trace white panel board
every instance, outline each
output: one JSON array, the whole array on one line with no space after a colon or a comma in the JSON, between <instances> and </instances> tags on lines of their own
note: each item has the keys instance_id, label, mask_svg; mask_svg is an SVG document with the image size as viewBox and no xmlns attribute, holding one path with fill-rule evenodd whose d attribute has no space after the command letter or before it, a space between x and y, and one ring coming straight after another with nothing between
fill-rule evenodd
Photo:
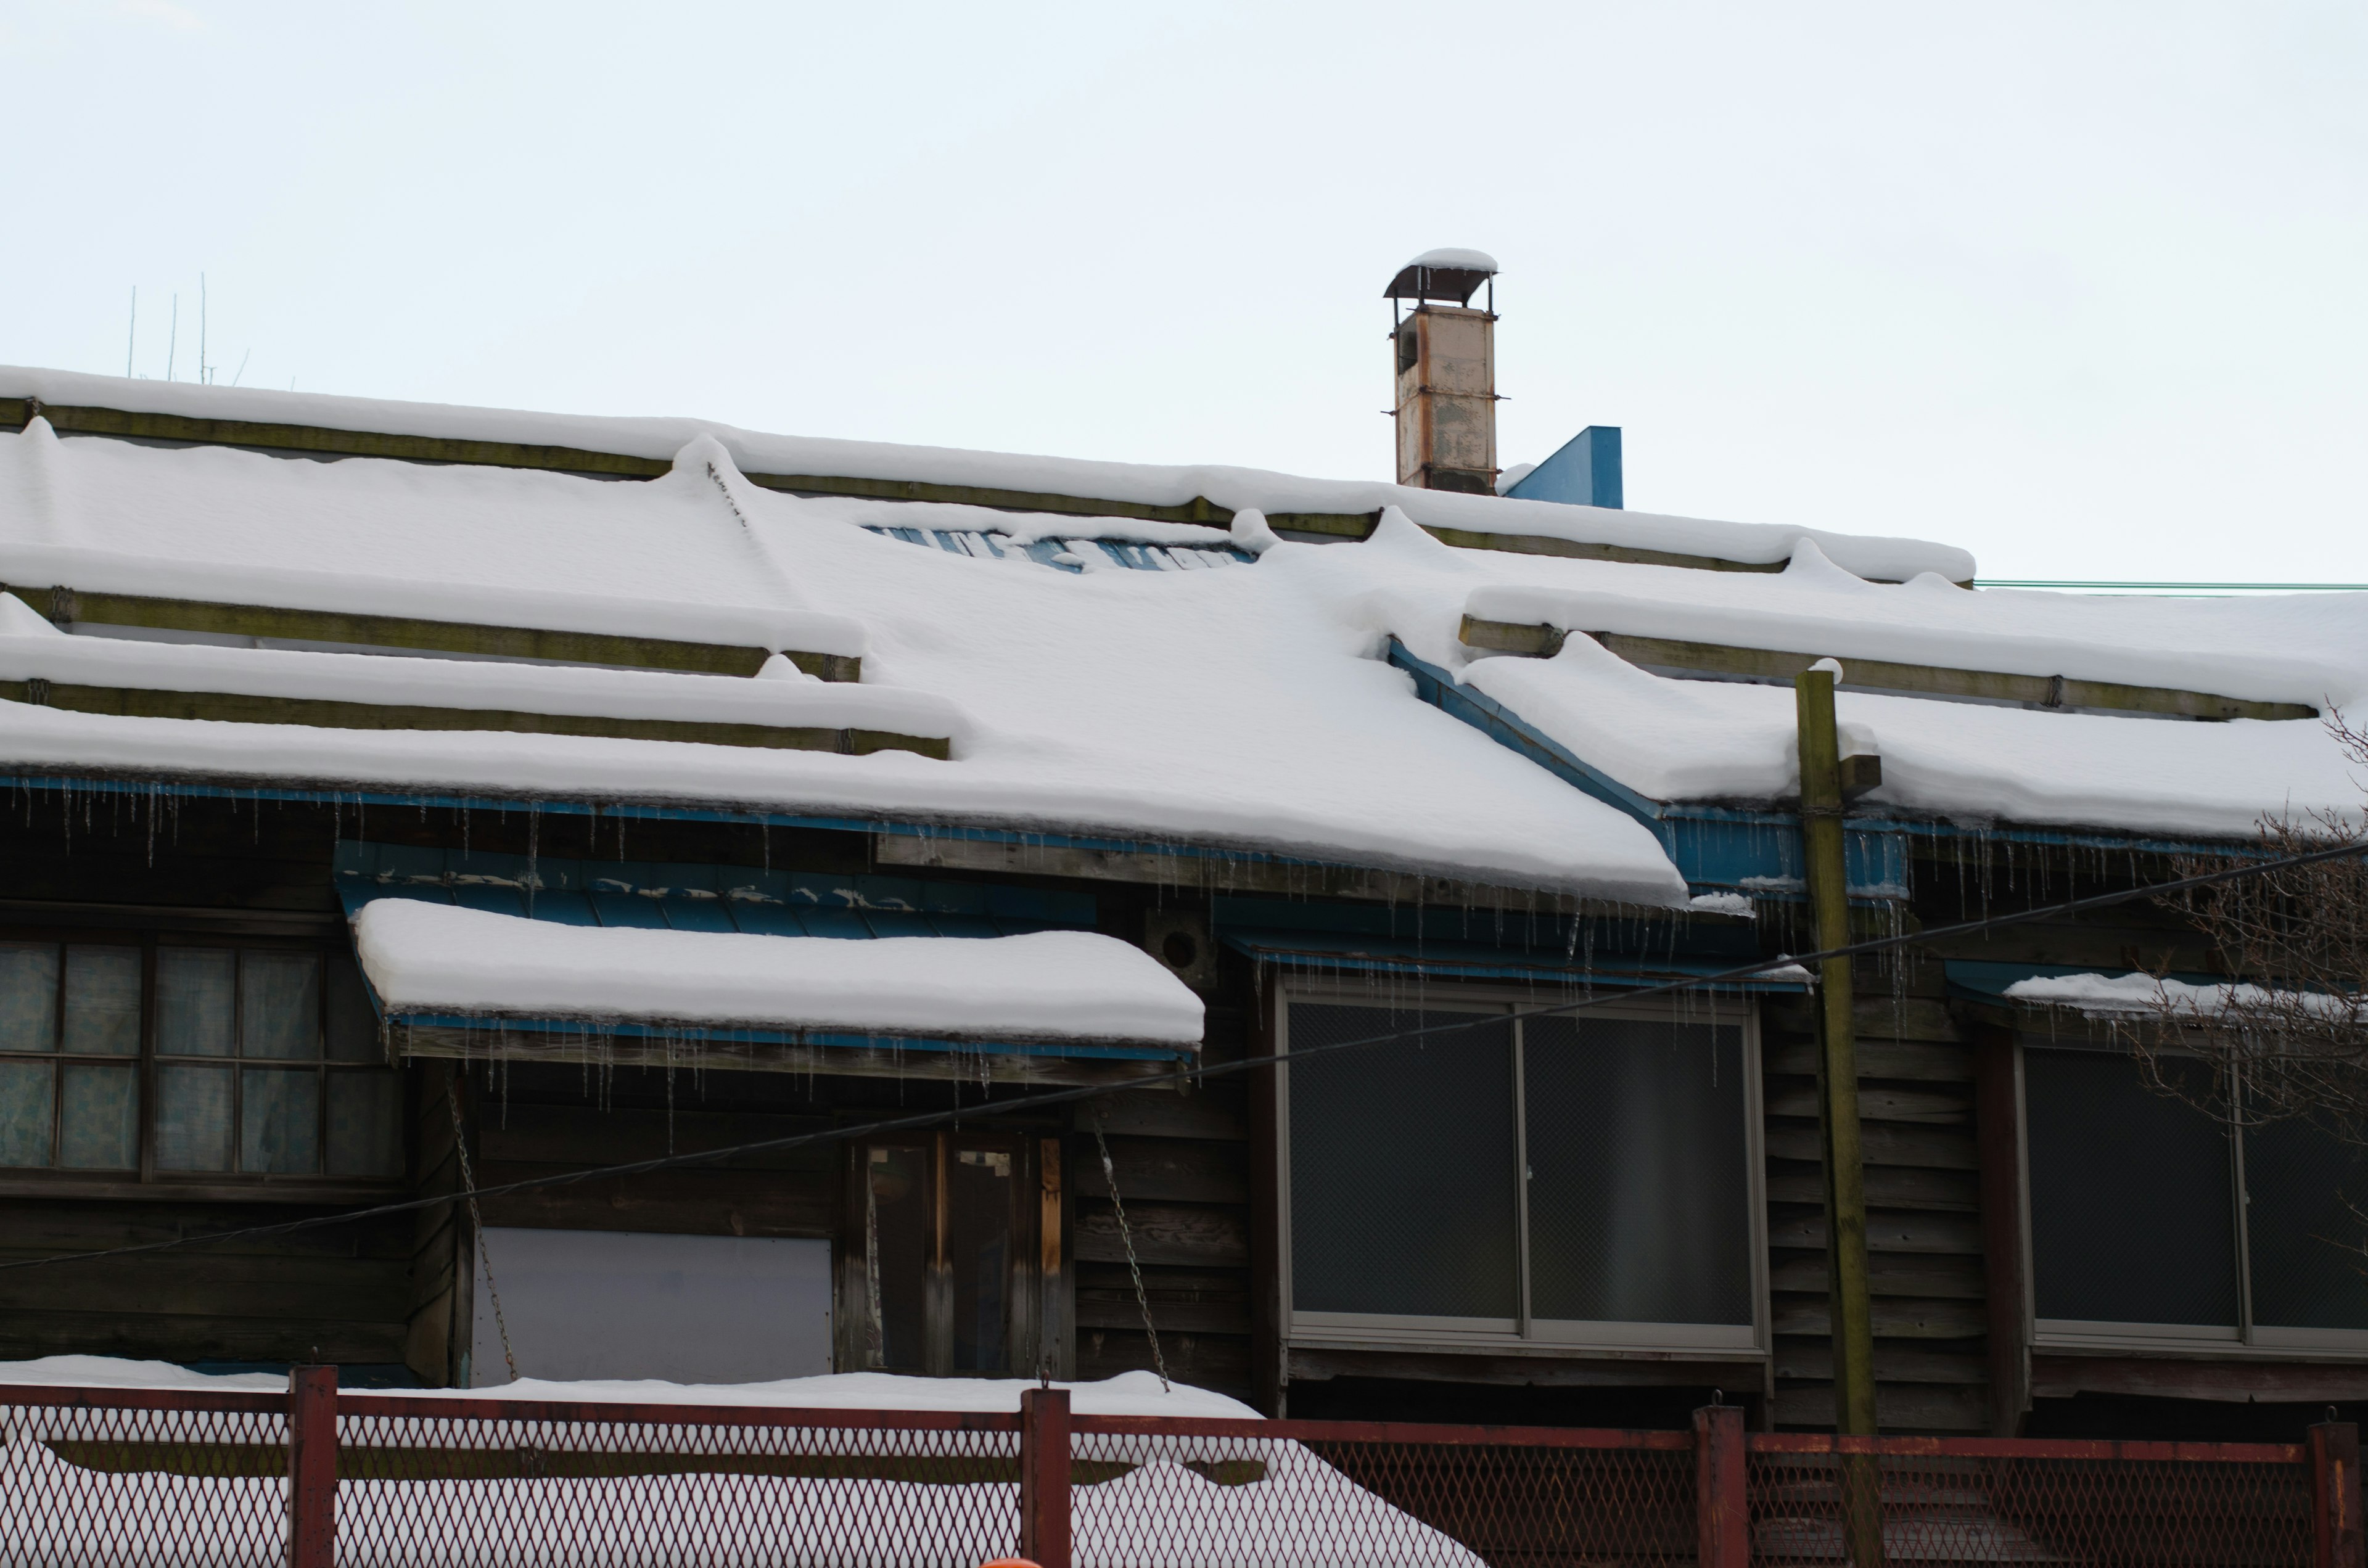
<instances>
[{"instance_id":1,"label":"white panel board","mask_svg":"<svg viewBox=\"0 0 2368 1568\"><path fill-rule=\"evenodd\" d=\"M520 1376L545 1380L653 1379L689 1383L746 1382L827 1373L832 1369L830 1243L814 1240L489 1227L484 1237ZM482 1255L475 1279L471 1384L488 1387L508 1381Z\"/></svg>"}]
</instances>

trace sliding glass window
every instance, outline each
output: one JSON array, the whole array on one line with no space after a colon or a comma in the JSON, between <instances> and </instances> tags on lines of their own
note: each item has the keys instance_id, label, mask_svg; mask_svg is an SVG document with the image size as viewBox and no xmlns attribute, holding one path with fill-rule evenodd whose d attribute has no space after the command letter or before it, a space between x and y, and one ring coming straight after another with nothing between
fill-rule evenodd
<instances>
[{"instance_id":1,"label":"sliding glass window","mask_svg":"<svg viewBox=\"0 0 2368 1568\"><path fill-rule=\"evenodd\" d=\"M2239 1131L2195 1106L2208 1087L2201 1065L2163 1059L2158 1088L2126 1051L2026 1040L2022 1055L2034 1314L2043 1342L2192 1341L2368 1351L2368 1290L2361 1279L2359 1246L2368 1236L2368 1152L2305 1121L2283 1121Z\"/></svg>"},{"instance_id":2,"label":"sliding glass window","mask_svg":"<svg viewBox=\"0 0 2368 1568\"><path fill-rule=\"evenodd\" d=\"M1744 1010L1688 1016L1630 1007L1555 1017L1526 1017L1511 1006L1391 1007L1364 997L1311 993L1288 996L1284 1025L1290 1064L1282 1078L1292 1335L1300 1339L1467 1340L1749 1348L1757 1344L1756 1141L1749 1033ZM1465 1025L1407 1041L1336 1051L1323 1049L1406 1029Z\"/></svg>"}]
</instances>

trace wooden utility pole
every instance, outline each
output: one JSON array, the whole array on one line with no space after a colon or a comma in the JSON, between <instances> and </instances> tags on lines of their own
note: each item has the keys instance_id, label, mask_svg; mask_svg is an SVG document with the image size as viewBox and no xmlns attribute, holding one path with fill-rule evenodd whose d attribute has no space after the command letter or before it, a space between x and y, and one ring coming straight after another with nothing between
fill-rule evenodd
<instances>
[{"instance_id":1,"label":"wooden utility pole","mask_svg":"<svg viewBox=\"0 0 2368 1568\"><path fill-rule=\"evenodd\" d=\"M1821 960L1819 981L1818 1104L1824 1174L1836 1429L1841 1435L1872 1437L1877 1432L1861 1126L1855 1048L1852 961L1842 958ZM1850 938L1843 820L1844 792L1834 695L1839 669L1829 660L1795 677L1804 870L1816 949L1847 947ZM1879 1470L1873 1455L1845 1455L1840 1465L1845 1553L1853 1568L1876 1568L1883 1561Z\"/></svg>"}]
</instances>

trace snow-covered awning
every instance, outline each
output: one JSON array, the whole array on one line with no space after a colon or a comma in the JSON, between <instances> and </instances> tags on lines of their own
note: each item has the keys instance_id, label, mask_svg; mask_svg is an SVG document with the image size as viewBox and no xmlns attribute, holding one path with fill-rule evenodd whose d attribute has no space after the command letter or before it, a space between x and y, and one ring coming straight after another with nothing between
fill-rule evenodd
<instances>
[{"instance_id":1,"label":"snow-covered awning","mask_svg":"<svg viewBox=\"0 0 2368 1568\"><path fill-rule=\"evenodd\" d=\"M357 953L383 1016L406 1028L404 1048L416 1054L471 1054L464 1050L415 1049L421 1029L597 1040L658 1036L692 1042L1106 1057L1139 1061L1189 1056L1202 1037L1201 1002L1157 960L1124 941L1086 931L1047 931L997 937L894 937L865 940L575 926L399 897L367 902L353 919Z\"/></svg>"}]
</instances>

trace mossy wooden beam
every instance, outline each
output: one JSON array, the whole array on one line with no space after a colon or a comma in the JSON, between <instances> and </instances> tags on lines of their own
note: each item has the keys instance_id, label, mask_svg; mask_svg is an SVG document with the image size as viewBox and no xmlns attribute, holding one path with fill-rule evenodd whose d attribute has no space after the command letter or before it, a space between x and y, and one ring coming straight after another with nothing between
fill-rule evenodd
<instances>
[{"instance_id":1,"label":"mossy wooden beam","mask_svg":"<svg viewBox=\"0 0 2368 1568\"><path fill-rule=\"evenodd\" d=\"M0 397L0 423L22 427L36 412L62 434L101 436L167 444L223 445L274 452L544 470L624 479L654 478L671 470L670 460L554 446L380 433L275 423L203 418ZM1227 526L1233 511L1199 495L1185 503L1163 505L993 487L841 475L750 473L745 476L758 486L797 494L973 506L985 509ZM1750 562L1562 538L1426 526L1429 533L1454 547L1731 572L1779 572L1785 562ZM1375 513L1273 513L1267 518L1280 531L1358 540L1369 538L1379 521Z\"/></svg>"},{"instance_id":2,"label":"mossy wooden beam","mask_svg":"<svg viewBox=\"0 0 2368 1568\"><path fill-rule=\"evenodd\" d=\"M38 680L0 681L0 699L84 713L367 731L508 732L831 752L856 756L895 749L949 760L951 743L943 737L919 737L866 729L626 718L251 695L53 683Z\"/></svg>"},{"instance_id":3,"label":"mossy wooden beam","mask_svg":"<svg viewBox=\"0 0 2368 1568\"><path fill-rule=\"evenodd\" d=\"M2239 719L2275 721L2317 718L2319 710L2306 704L2253 700L2184 689L1842 657L1846 689L2009 703L2043 710L2136 713L2211 721ZM1607 632L1588 632L1600 645L1634 665L1692 675L1789 683L1827 654L1741 647ZM1549 658L1560 651L1568 633L1558 628L1493 621L1466 616L1460 635L1467 647Z\"/></svg>"},{"instance_id":4,"label":"mossy wooden beam","mask_svg":"<svg viewBox=\"0 0 2368 1568\"><path fill-rule=\"evenodd\" d=\"M60 625L75 622L347 646L414 649L477 657L520 658L682 672L746 676L755 675L769 654L759 647L217 602L78 590L67 586L7 585L6 588ZM834 682L860 680L860 657L791 651L785 655L807 673Z\"/></svg>"}]
</instances>

